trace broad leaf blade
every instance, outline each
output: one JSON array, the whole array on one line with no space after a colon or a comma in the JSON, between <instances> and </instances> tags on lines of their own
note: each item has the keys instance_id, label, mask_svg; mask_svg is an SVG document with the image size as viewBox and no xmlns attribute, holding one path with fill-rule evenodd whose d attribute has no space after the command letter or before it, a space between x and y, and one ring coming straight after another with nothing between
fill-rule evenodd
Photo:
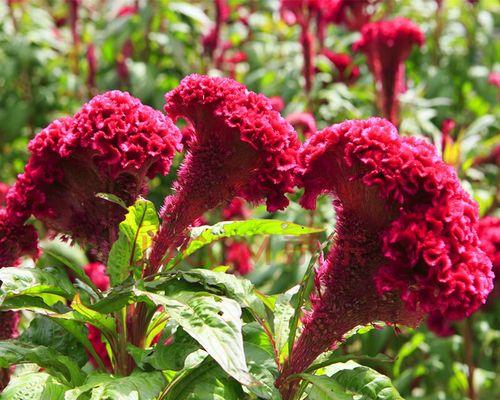
<instances>
[{"instance_id":1,"label":"broad leaf blade","mask_svg":"<svg viewBox=\"0 0 500 400\"><path fill-rule=\"evenodd\" d=\"M62 383L68 386L73 387L80 385L85 379L85 375L80 369L76 362L70 358L59 353L53 349L48 347L30 344L18 340L0 341L0 368L7 368L13 365L27 363L34 363L45 369L48 373L56 378Z\"/></svg>"},{"instance_id":2,"label":"broad leaf blade","mask_svg":"<svg viewBox=\"0 0 500 400\"><path fill-rule=\"evenodd\" d=\"M151 245L152 239L158 228L159 224L159 220L154 205L150 201L140 198L136 203L129 208L124 221L119 224L119 237L112 247L109 255L107 270L110 280L112 286L118 285L128 277L132 269L143 259L146 249Z\"/></svg>"},{"instance_id":3,"label":"broad leaf blade","mask_svg":"<svg viewBox=\"0 0 500 400\"><path fill-rule=\"evenodd\" d=\"M191 240L187 247L182 254L183 258L189 256L202 247L215 241L224 238L239 236L249 237L257 235L280 235L284 236L288 235L297 236L321 232L323 229L311 228L292 223L279 220L265 219L251 219L253 220L235 221L226 221L218 223L212 226L204 226L196 227L191 229Z\"/></svg>"},{"instance_id":4,"label":"broad leaf blade","mask_svg":"<svg viewBox=\"0 0 500 400\"><path fill-rule=\"evenodd\" d=\"M64 400L64 394L69 388L59 382L50 375L43 372L38 372L34 373L28 373L13 377L6 388L1 392L1 400L17 400L21 399L26 400Z\"/></svg>"},{"instance_id":5,"label":"broad leaf blade","mask_svg":"<svg viewBox=\"0 0 500 400\"><path fill-rule=\"evenodd\" d=\"M67 275L63 269L59 267L29 268L10 267L0 269L0 280L2 284L0 288L0 301L6 298L21 295L34 295L51 294L63 297L69 299L74 296L75 290Z\"/></svg>"},{"instance_id":6,"label":"broad leaf blade","mask_svg":"<svg viewBox=\"0 0 500 400\"><path fill-rule=\"evenodd\" d=\"M210 354L227 373L243 384L247 385L252 384L252 379L248 372L244 354L242 334L241 309L236 301L202 292L198 292L174 298L149 292L138 292L137 295L144 295L156 304L164 307L166 312L190 335L201 344L204 349Z\"/></svg>"},{"instance_id":7,"label":"broad leaf blade","mask_svg":"<svg viewBox=\"0 0 500 400\"><path fill-rule=\"evenodd\" d=\"M295 310L291 303L291 299L299 291L299 285L293 287L286 292L278 296L274 306L274 332L276 344L276 348L278 349L280 357L280 361L283 361L287 354L288 347L286 346L290 332L290 321L294 314Z\"/></svg>"}]
</instances>

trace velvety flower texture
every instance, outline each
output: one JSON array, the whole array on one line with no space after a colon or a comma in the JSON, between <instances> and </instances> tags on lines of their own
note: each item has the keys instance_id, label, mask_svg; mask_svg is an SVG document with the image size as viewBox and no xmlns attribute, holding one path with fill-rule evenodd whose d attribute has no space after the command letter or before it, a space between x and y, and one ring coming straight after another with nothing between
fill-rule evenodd
<instances>
[{"instance_id":1,"label":"velvety flower texture","mask_svg":"<svg viewBox=\"0 0 500 400\"><path fill-rule=\"evenodd\" d=\"M366 24L361 31L362 36L354 45L354 50L361 50L367 57L368 64L375 78L377 94L377 103L381 114L395 125L399 124L399 104L398 97L405 89L405 71L404 62L408 57L414 45L422 46L425 38L419 27L410 20L403 18L396 18L392 20L380 21Z\"/></svg>"},{"instance_id":2,"label":"velvety flower texture","mask_svg":"<svg viewBox=\"0 0 500 400\"><path fill-rule=\"evenodd\" d=\"M333 65L333 66L336 71L333 76L333 82L342 82L346 84L352 84L358 79L360 74L359 67L355 65L352 59L348 54L342 53L335 53L332 51L324 49L321 54L325 56Z\"/></svg>"},{"instance_id":3,"label":"velvety flower texture","mask_svg":"<svg viewBox=\"0 0 500 400\"><path fill-rule=\"evenodd\" d=\"M105 254L117 237L117 225L124 217L126 211L117 204L96 197L97 193L111 193L121 198L127 205L131 205L147 188L148 178L168 173L175 150L180 150L181 134L171 121L160 112L144 105L127 93L112 91L95 97L71 118L64 118L54 121L37 135L29 144L31 155L25 170L7 196L7 215L23 222L32 214L54 231L62 233L83 244L90 244Z\"/></svg>"},{"instance_id":4,"label":"velvety flower texture","mask_svg":"<svg viewBox=\"0 0 500 400\"><path fill-rule=\"evenodd\" d=\"M185 228L206 211L239 195L248 201L255 202L266 199L269 212L283 209L288 203L285 193L292 191L299 143L295 131L273 108L268 98L249 91L242 85L228 78L218 78L199 75L190 75L182 80L179 86L165 96L166 100L165 111L174 119L185 118L192 124L194 132L186 157L178 173L178 178L174 186L176 193L166 199L161 213L164 221L152 252L152 265L157 264L169 246L173 245L172 238L181 236Z\"/></svg>"},{"instance_id":5,"label":"velvety flower texture","mask_svg":"<svg viewBox=\"0 0 500 400\"><path fill-rule=\"evenodd\" d=\"M300 155L302 184L305 190L301 203L305 208L314 209L317 196L326 193L332 195L337 215L336 237L328 256L317 272L316 281L316 292L312 297L312 311L305 317L303 333L296 344L283 374L287 376L304 370L321 353L340 340L345 333L357 326L380 321L393 324L416 325L426 313L438 311L448 318L460 318L470 314L483 304L492 288L491 262L479 248L479 242L475 227L477 220L477 206L462 188L454 170L439 158L435 148L424 140L413 137L400 137L395 127L384 119L372 118L367 120L349 121L319 131L305 143ZM281 389L286 397L291 388Z\"/></svg>"},{"instance_id":6,"label":"velvety flower texture","mask_svg":"<svg viewBox=\"0 0 500 400\"><path fill-rule=\"evenodd\" d=\"M38 247L38 236L34 227L28 224L24 224L24 221L18 219L9 214L6 208L0 208L0 268L6 267L10 267L18 265L22 256L28 256L36 258L40 255L40 251Z\"/></svg>"}]
</instances>

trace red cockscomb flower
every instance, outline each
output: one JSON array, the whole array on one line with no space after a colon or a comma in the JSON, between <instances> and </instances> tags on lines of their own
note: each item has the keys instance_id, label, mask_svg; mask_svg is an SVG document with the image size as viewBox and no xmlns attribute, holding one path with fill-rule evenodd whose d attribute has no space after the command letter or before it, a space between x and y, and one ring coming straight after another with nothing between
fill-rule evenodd
<instances>
[{"instance_id":1,"label":"red cockscomb flower","mask_svg":"<svg viewBox=\"0 0 500 400\"><path fill-rule=\"evenodd\" d=\"M166 199L161 214L165 219L152 252L152 265L159 263L167 248L172 245L172 238L180 236L185 228L206 211L238 195L252 202L266 199L269 212L283 209L289 203L284 194L291 192L294 185L294 171L299 143L295 131L273 108L268 98L249 91L242 85L228 78L218 78L199 75L190 75L182 80L177 88L167 94L165 110L173 119L186 118L193 126L195 137L190 142L190 146L174 187L176 193Z\"/></svg>"},{"instance_id":2,"label":"red cockscomb flower","mask_svg":"<svg viewBox=\"0 0 500 400\"><path fill-rule=\"evenodd\" d=\"M314 209L317 196L324 193L332 194L337 213L336 240L326 259L317 271L316 292L311 298L312 310L304 320L304 330L295 346L280 381L290 375L304 370L321 353L340 340L344 334L356 326L381 321L393 324L416 325L426 313L440 311L446 318L455 319L469 315L484 303L492 287L491 263L480 249L475 226L477 219L477 206L462 188L454 170L439 158L434 147L425 141L412 137L400 137L395 127L385 119L373 118L366 120L345 122L319 131L306 142L301 152L301 178L305 193L300 203L306 208ZM285 399L295 387L281 387Z\"/></svg>"},{"instance_id":3,"label":"red cockscomb flower","mask_svg":"<svg viewBox=\"0 0 500 400\"><path fill-rule=\"evenodd\" d=\"M370 68L376 81L377 101L380 113L397 126L399 122L399 106L398 95L405 90L405 71L404 62L408 57L414 45L422 46L424 42L424 35L418 26L408 19L402 18L371 23L364 26L361 31L362 36L354 45L354 50L360 50L365 53Z\"/></svg>"},{"instance_id":4,"label":"red cockscomb flower","mask_svg":"<svg viewBox=\"0 0 500 400\"><path fill-rule=\"evenodd\" d=\"M300 133L307 138L313 134L317 129L316 125L316 121L314 117L311 113L307 112L297 112L289 114L285 119L293 126L296 131Z\"/></svg>"},{"instance_id":5,"label":"red cockscomb flower","mask_svg":"<svg viewBox=\"0 0 500 400\"><path fill-rule=\"evenodd\" d=\"M231 200L228 205L223 208L222 213L224 220L228 220L247 219L249 216L250 212L245 206L245 201L241 198L237 197Z\"/></svg>"},{"instance_id":6,"label":"red cockscomb flower","mask_svg":"<svg viewBox=\"0 0 500 400\"><path fill-rule=\"evenodd\" d=\"M336 72L333 77L333 82L342 82L348 85L354 83L358 79L360 74L359 67L355 65L352 59L348 54L340 53L335 53L329 50L325 49L320 53L323 55L332 63L334 68Z\"/></svg>"},{"instance_id":7,"label":"red cockscomb flower","mask_svg":"<svg viewBox=\"0 0 500 400\"><path fill-rule=\"evenodd\" d=\"M168 173L175 150L180 150L181 135L170 119L126 93L118 91L112 91L95 97L73 117L56 120L38 134L29 144L31 156L26 167L7 197L7 212L9 218L23 222L32 214L53 230L70 236L76 241L94 246L105 254L117 237L117 226L127 212L118 205L96 197L97 192L110 193L121 198L128 205L132 205L139 195L145 192L148 178Z\"/></svg>"},{"instance_id":8,"label":"red cockscomb flower","mask_svg":"<svg viewBox=\"0 0 500 400\"><path fill-rule=\"evenodd\" d=\"M496 286L498 286L498 279L500 279L500 218L498 217L488 216L480 219L477 228L478 233L481 243L481 247L490 259L492 263ZM500 288L496 287L495 290L496 294L500 293Z\"/></svg>"},{"instance_id":9,"label":"red cockscomb flower","mask_svg":"<svg viewBox=\"0 0 500 400\"><path fill-rule=\"evenodd\" d=\"M488 82L492 85L498 87L500 87L500 72L491 72L488 76Z\"/></svg>"},{"instance_id":10,"label":"red cockscomb flower","mask_svg":"<svg viewBox=\"0 0 500 400\"><path fill-rule=\"evenodd\" d=\"M0 182L0 207L5 206L6 204L6 199L7 193L10 187L10 186L2 182Z\"/></svg>"},{"instance_id":11,"label":"red cockscomb flower","mask_svg":"<svg viewBox=\"0 0 500 400\"><path fill-rule=\"evenodd\" d=\"M7 209L2 207L0 210L0 268L7 267L12 267L20 263L20 257L25 256L36 258L40 255L40 251L38 247L38 236L35 229L32 225L25 225L23 220L16 218L7 211Z\"/></svg>"},{"instance_id":12,"label":"red cockscomb flower","mask_svg":"<svg viewBox=\"0 0 500 400\"><path fill-rule=\"evenodd\" d=\"M343 25L352 31L359 30L366 24L369 23L376 10L376 6L381 0L339 0L336 9L332 14L331 19L332 22Z\"/></svg>"},{"instance_id":13,"label":"red cockscomb flower","mask_svg":"<svg viewBox=\"0 0 500 400\"><path fill-rule=\"evenodd\" d=\"M106 266L99 262L88 263L84 268L85 273L95 285L99 290L105 291L109 289L110 284L110 280L106 272Z\"/></svg>"},{"instance_id":14,"label":"red cockscomb flower","mask_svg":"<svg viewBox=\"0 0 500 400\"><path fill-rule=\"evenodd\" d=\"M241 275L245 275L251 272L253 268L253 264L251 260L251 252L249 246L244 242L236 241L232 241L226 246L225 253L225 263L232 266L236 272Z\"/></svg>"},{"instance_id":15,"label":"red cockscomb flower","mask_svg":"<svg viewBox=\"0 0 500 400\"><path fill-rule=\"evenodd\" d=\"M500 288L498 286L498 278L500 275L500 218L491 216L480 218L477 225L477 232L479 237L481 250L482 249L492 262L492 270L495 275L494 286L493 290L490 294L489 299L493 299L497 298L500 292ZM429 329L437 335L443 337L451 336L455 331L452 326L452 321L444 317L440 312L430 314L427 322Z\"/></svg>"}]
</instances>

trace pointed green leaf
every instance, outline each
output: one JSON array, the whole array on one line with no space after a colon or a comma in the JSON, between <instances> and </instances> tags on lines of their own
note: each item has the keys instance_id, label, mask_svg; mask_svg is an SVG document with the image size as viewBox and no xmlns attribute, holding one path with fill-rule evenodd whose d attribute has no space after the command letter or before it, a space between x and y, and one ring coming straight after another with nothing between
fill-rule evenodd
<instances>
[{"instance_id":1,"label":"pointed green leaf","mask_svg":"<svg viewBox=\"0 0 500 400\"><path fill-rule=\"evenodd\" d=\"M0 396L2 400L64 400L64 395L66 391L70 389L68 386L63 385L47 373L41 372L32 372L13 377L6 388L3 391Z\"/></svg>"},{"instance_id":2,"label":"pointed green leaf","mask_svg":"<svg viewBox=\"0 0 500 400\"><path fill-rule=\"evenodd\" d=\"M7 298L19 295L30 295L53 294L69 299L74 296L75 290L67 275L63 269L59 267L29 268L10 267L0 269L0 280L2 284L0 288L0 301Z\"/></svg>"},{"instance_id":3,"label":"pointed green leaf","mask_svg":"<svg viewBox=\"0 0 500 400\"><path fill-rule=\"evenodd\" d=\"M265 219L251 219L253 220L235 221L224 221L211 226L201 226L192 228L190 232L191 240L187 247L182 254L183 258L189 256L202 247L215 241L224 238L239 236L249 237L257 235L276 235L287 236L285 235L297 236L321 232L324 230L322 229L305 227L294 223L279 220Z\"/></svg>"},{"instance_id":4,"label":"pointed green leaf","mask_svg":"<svg viewBox=\"0 0 500 400\"><path fill-rule=\"evenodd\" d=\"M173 298L163 295L147 292L138 291L137 294L145 296L156 304L164 307L166 312L190 335L201 344L204 349L212 356L227 373L242 383L247 385L252 383L252 379L248 372L244 354L242 334L241 309L237 302L227 298L217 296L202 292L196 292Z\"/></svg>"},{"instance_id":5,"label":"pointed green leaf","mask_svg":"<svg viewBox=\"0 0 500 400\"><path fill-rule=\"evenodd\" d=\"M82 384L85 379L85 375L81 370L75 361L51 348L27 343L18 340L0 341L0 368L7 368L12 365L28 363L34 363L45 369L48 373L56 378L62 383L68 386L74 387Z\"/></svg>"},{"instance_id":6,"label":"pointed green leaf","mask_svg":"<svg viewBox=\"0 0 500 400\"><path fill-rule=\"evenodd\" d=\"M295 310L291 303L292 297L299 291L299 285L293 287L286 292L279 295L275 303L274 316L274 331L276 346L280 354L280 361L283 361L287 354L288 347L286 346L290 331L290 321L294 314Z\"/></svg>"},{"instance_id":7,"label":"pointed green leaf","mask_svg":"<svg viewBox=\"0 0 500 400\"><path fill-rule=\"evenodd\" d=\"M112 286L118 285L128 277L132 269L143 259L146 249L151 245L152 239L158 228L159 224L159 220L154 205L150 201L140 198L134 205L128 208L128 212L125 218L119 225L119 236L117 240L113 245L109 254L107 271Z\"/></svg>"}]
</instances>

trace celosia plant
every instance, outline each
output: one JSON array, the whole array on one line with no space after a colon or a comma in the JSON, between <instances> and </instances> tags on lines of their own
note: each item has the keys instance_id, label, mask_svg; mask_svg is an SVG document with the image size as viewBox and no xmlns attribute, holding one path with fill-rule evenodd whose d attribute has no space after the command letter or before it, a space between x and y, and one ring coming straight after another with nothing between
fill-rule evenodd
<instances>
[{"instance_id":1,"label":"celosia plant","mask_svg":"<svg viewBox=\"0 0 500 400\"><path fill-rule=\"evenodd\" d=\"M127 205L132 205L140 195L146 193L148 179L168 172L175 151L180 150L180 133L170 120L159 112L142 104L127 93L113 91L95 97L72 117L56 120L36 136L29 144L31 156L24 171L8 194L4 221L16 220L16 223L2 223L3 240L19 244L16 229L31 229L22 225L31 214L56 232L63 233L79 243L93 245L99 252L104 262L111 245L117 238L117 225L125 217L125 210L119 205L95 197L99 193L108 193L119 197ZM19 250L32 250L34 245L28 244Z\"/></svg>"},{"instance_id":2,"label":"celosia plant","mask_svg":"<svg viewBox=\"0 0 500 400\"><path fill-rule=\"evenodd\" d=\"M251 202L257 202L265 199L269 212L283 209L289 203L284 194L291 192L294 186L293 171L296 166L296 160L299 143L295 131L273 108L269 99L249 91L242 85L230 79L192 75L185 78L178 87L166 95L165 111L172 119L185 118L192 124L194 137L190 142L188 152L180 169L174 188L176 193L166 198L161 214L165 221L158 234L152 251L151 262L153 268L157 268L169 247L177 244L185 229L207 211L238 195Z\"/></svg>"},{"instance_id":3,"label":"celosia plant","mask_svg":"<svg viewBox=\"0 0 500 400\"><path fill-rule=\"evenodd\" d=\"M366 24L361 30L361 38L354 43L354 49L365 53L369 67L375 79L377 96L377 104L380 114L395 125L399 125L399 96L405 89L405 62L414 46L422 46L424 42L424 35L418 26L410 20L403 18L396 18L392 20L384 20Z\"/></svg>"},{"instance_id":4,"label":"celosia plant","mask_svg":"<svg viewBox=\"0 0 500 400\"><path fill-rule=\"evenodd\" d=\"M312 309L304 321L304 328L285 366L278 383L284 399L292 399L297 388L290 376L304 371L315 358L334 344L340 342L345 334L357 326L382 321L391 324L416 326L426 313L438 311L448 318L457 319L469 315L484 303L492 287L491 262L479 248L479 241L475 228L477 220L477 206L461 187L455 172L438 157L435 148L421 139L400 137L395 127L386 120L373 118L367 120L349 121L327 128L313 135L304 145L300 155L301 181L305 191L300 203L306 208L314 210L317 196L324 193L332 195L337 215L336 236L329 254L316 272L316 290L311 299Z\"/></svg>"}]
</instances>

